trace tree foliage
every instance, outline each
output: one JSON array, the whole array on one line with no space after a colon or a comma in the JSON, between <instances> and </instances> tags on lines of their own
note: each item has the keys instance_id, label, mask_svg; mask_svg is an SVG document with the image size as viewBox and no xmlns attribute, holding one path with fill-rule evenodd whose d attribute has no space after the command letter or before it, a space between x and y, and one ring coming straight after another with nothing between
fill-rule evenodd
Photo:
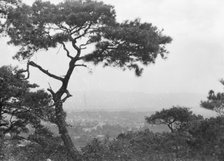
<instances>
[{"instance_id":1,"label":"tree foliage","mask_svg":"<svg viewBox=\"0 0 224 161\"><path fill-rule=\"evenodd\" d=\"M164 109L160 111L158 111L154 114L150 116L145 118L147 122L151 124L155 124L156 122L160 124L166 124L171 131L172 132L179 131L183 131L189 127L192 121L202 119L204 118L202 116L193 114L193 112L188 109L190 108L177 107L173 107L169 109Z\"/></svg>"},{"instance_id":2,"label":"tree foliage","mask_svg":"<svg viewBox=\"0 0 224 161\"><path fill-rule=\"evenodd\" d=\"M224 121L223 117L216 117L218 118L198 119L191 123L189 127L184 131L175 132L171 133L154 133L147 129L143 131L129 131L129 132L120 134L116 139L110 140L107 139L103 140L94 140L88 144L82 149L85 159L86 160L90 161L106 160L110 161L115 160L121 161L125 160L132 161L144 161L148 160L153 161L172 161L176 160L191 161L195 160L200 161L223 161L224 154L223 151L224 140L223 133L223 121Z\"/></svg>"},{"instance_id":3,"label":"tree foliage","mask_svg":"<svg viewBox=\"0 0 224 161\"><path fill-rule=\"evenodd\" d=\"M50 112L51 108L47 106L49 106L51 102L51 96L42 90L33 90L39 85L29 83L28 81L21 79L25 77L23 74L19 73L19 70L10 66L2 66L0 69L0 130L3 134L10 133L19 133L22 131L26 132L28 130L27 127L28 124L31 124L34 128L40 125L40 120L49 120Z\"/></svg>"},{"instance_id":4,"label":"tree foliage","mask_svg":"<svg viewBox=\"0 0 224 161\"><path fill-rule=\"evenodd\" d=\"M31 6L23 5L9 12L7 23L8 25L7 32L11 39L8 43L21 46L20 50L15 57L24 59L29 58L36 52L41 49L47 49L54 47L61 43L65 48L64 43L71 41L76 49L80 50L88 45L93 44L95 45L95 50L84 56L76 55L76 59L85 61L94 62L95 64L102 63L106 66L110 65L120 67L124 69L134 69L137 75L140 75L142 71L140 64L146 65L154 63L159 54L164 59L166 56L167 51L164 46L172 41L169 36L164 36L160 30L156 27L149 23L141 23L139 19L132 21L126 21L122 23L116 22L114 8L101 2L89 1L84 2L78 1L68 1L55 5L48 2L37 1ZM77 41L83 40L85 38L86 42L77 47Z\"/></svg>"},{"instance_id":5,"label":"tree foliage","mask_svg":"<svg viewBox=\"0 0 224 161\"><path fill-rule=\"evenodd\" d=\"M192 150L192 155L198 155L204 158L206 158L202 156L213 156L219 160L221 160L220 161L224 159L224 126L223 128L224 122L224 118L220 116L219 116L215 118L210 118L203 120L200 121L193 124L189 130L189 133L192 137L192 139L187 141L189 145Z\"/></svg>"},{"instance_id":6,"label":"tree foliage","mask_svg":"<svg viewBox=\"0 0 224 161\"><path fill-rule=\"evenodd\" d=\"M2 19L3 17L7 16L9 9L14 7L14 8L19 6L19 5L21 2L21 0L0 0L0 14Z\"/></svg>"},{"instance_id":7,"label":"tree foliage","mask_svg":"<svg viewBox=\"0 0 224 161\"><path fill-rule=\"evenodd\" d=\"M205 101L201 101L201 106L206 109L213 110L217 112L221 115L224 115L224 93L222 92L218 92L216 93L212 90L210 90L208 94L207 100ZM221 85L224 85L224 81L223 80L219 81L223 84Z\"/></svg>"},{"instance_id":8,"label":"tree foliage","mask_svg":"<svg viewBox=\"0 0 224 161\"><path fill-rule=\"evenodd\" d=\"M21 3L21 1L19 0L0 0L0 35L1 37L5 37L6 35L5 31L6 29L7 23L6 25L7 17L10 9L11 10L13 8L14 8L18 7Z\"/></svg>"}]
</instances>

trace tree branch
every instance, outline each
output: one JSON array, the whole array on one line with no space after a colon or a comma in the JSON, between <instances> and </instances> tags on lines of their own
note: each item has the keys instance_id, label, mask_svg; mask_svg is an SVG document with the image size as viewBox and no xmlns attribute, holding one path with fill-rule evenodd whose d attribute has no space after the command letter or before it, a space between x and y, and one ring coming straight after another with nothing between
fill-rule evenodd
<instances>
[{"instance_id":1,"label":"tree branch","mask_svg":"<svg viewBox=\"0 0 224 161\"><path fill-rule=\"evenodd\" d=\"M88 54L77 58L78 60L82 60L89 56L90 55L92 54ZM100 53L98 54L100 55L104 53L108 48L107 46L106 48L102 49Z\"/></svg>"},{"instance_id":2,"label":"tree branch","mask_svg":"<svg viewBox=\"0 0 224 161\"><path fill-rule=\"evenodd\" d=\"M42 67L32 61L28 62L28 65L30 65L36 68L37 68L42 72L50 77L58 80L63 81L63 78L55 75L51 73L47 72L49 71L42 68Z\"/></svg>"},{"instance_id":3,"label":"tree branch","mask_svg":"<svg viewBox=\"0 0 224 161\"><path fill-rule=\"evenodd\" d=\"M78 47L81 49L86 49L86 46L92 43L89 41L88 41L84 44L82 44Z\"/></svg>"},{"instance_id":4,"label":"tree branch","mask_svg":"<svg viewBox=\"0 0 224 161\"><path fill-rule=\"evenodd\" d=\"M70 54L70 53L66 47L65 43L61 42L60 43L62 44L63 48L66 52L68 58L69 57L70 59L74 59L73 58Z\"/></svg>"},{"instance_id":5,"label":"tree branch","mask_svg":"<svg viewBox=\"0 0 224 161\"><path fill-rule=\"evenodd\" d=\"M53 91L51 86L49 82L48 85L49 83L49 88L47 89L51 94L53 97L55 94L55 92Z\"/></svg>"},{"instance_id":6,"label":"tree branch","mask_svg":"<svg viewBox=\"0 0 224 161\"><path fill-rule=\"evenodd\" d=\"M78 60L80 56L81 52L81 50L76 44L76 39L73 39L72 41L72 45L73 47L77 52L76 56L73 58L76 60Z\"/></svg>"},{"instance_id":7,"label":"tree branch","mask_svg":"<svg viewBox=\"0 0 224 161\"><path fill-rule=\"evenodd\" d=\"M82 67L87 67L87 65L83 64L75 64L75 67L79 66Z\"/></svg>"},{"instance_id":8,"label":"tree branch","mask_svg":"<svg viewBox=\"0 0 224 161\"><path fill-rule=\"evenodd\" d=\"M62 30L68 33L69 33L69 29L66 27L62 25L64 24L57 24L58 27Z\"/></svg>"},{"instance_id":9,"label":"tree branch","mask_svg":"<svg viewBox=\"0 0 224 161\"><path fill-rule=\"evenodd\" d=\"M62 102L65 102L68 98L72 96L67 89L66 92L65 90L66 95L62 100Z\"/></svg>"},{"instance_id":10,"label":"tree branch","mask_svg":"<svg viewBox=\"0 0 224 161\"><path fill-rule=\"evenodd\" d=\"M85 28L84 26L78 27L74 26L76 27L74 27L69 31L71 32L70 35L76 34L75 33L80 31Z\"/></svg>"},{"instance_id":11,"label":"tree branch","mask_svg":"<svg viewBox=\"0 0 224 161\"><path fill-rule=\"evenodd\" d=\"M89 26L88 24L85 30L84 28L83 34L81 34L78 36L74 38L76 40L86 35L88 31L91 27L92 23L89 23Z\"/></svg>"},{"instance_id":12,"label":"tree branch","mask_svg":"<svg viewBox=\"0 0 224 161\"><path fill-rule=\"evenodd\" d=\"M87 29L84 29L83 34L79 34L77 37L73 38L72 39L72 35L71 33L72 44L73 48L77 51L76 57L75 55L74 60L79 60L79 59L81 52L81 45L79 48L76 44L76 40L86 35L92 24L93 23L89 23L86 28ZM84 28L80 28L77 30L79 31Z\"/></svg>"}]
</instances>

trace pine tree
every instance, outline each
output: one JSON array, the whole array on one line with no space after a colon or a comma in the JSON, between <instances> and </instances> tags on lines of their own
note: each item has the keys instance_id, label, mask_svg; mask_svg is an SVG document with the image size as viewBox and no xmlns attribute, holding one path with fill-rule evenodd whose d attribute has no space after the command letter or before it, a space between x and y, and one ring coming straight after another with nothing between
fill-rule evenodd
<instances>
[{"instance_id":1,"label":"pine tree","mask_svg":"<svg viewBox=\"0 0 224 161\"><path fill-rule=\"evenodd\" d=\"M7 14L6 28L5 30L10 39L9 43L20 47L20 49L14 57L19 60L24 59L28 60L27 69L23 71L29 72L29 67L33 67L38 69L44 74L62 83L58 90L48 89L52 96L55 107L55 117L59 132L64 143L73 160L81 160L80 154L73 144L66 127L65 114L63 108L63 104L71 95L67 89L70 78L75 68L82 67L87 67L87 63L102 64L106 66L118 67L122 69L134 70L137 76L142 75L143 67L155 62L158 57L165 59L168 53L165 47L165 45L171 42L171 38L162 34L162 32L150 23L143 23L138 19L131 21L127 21L120 23L116 21L116 14L113 6L105 4L102 2L93 1L89 0L85 1L65 1L56 5L49 2L44 2L38 0L31 6L22 3L19 7L11 8ZM55 48L59 45L62 47L69 61L68 68L63 77L57 75L52 73L32 60L32 56L42 49L47 50L51 48ZM89 53L85 54L82 51L91 46L95 45L95 49ZM68 44L71 44L75 52L68 50Z\"/></svg>"}]
</instances>

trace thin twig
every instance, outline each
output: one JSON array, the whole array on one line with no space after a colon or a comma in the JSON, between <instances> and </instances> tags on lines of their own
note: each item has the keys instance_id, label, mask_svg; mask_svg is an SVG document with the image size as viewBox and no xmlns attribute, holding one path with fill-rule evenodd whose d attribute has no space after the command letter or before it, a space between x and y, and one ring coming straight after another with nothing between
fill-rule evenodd
<instances>
[{"instance_id":1,"label":"thin twig","mask_svg":"<svg viewBox=\"0 0 224 161\"><path fill-rule=\"evenodd\" d=\"M51 86L49 82L48 81L49 88L47 89L51 94L53 97L55 94L55 92L53 91Z\"/></svg>"},{"instance_id":2,"label":"thin twig","mask_svg":"<svg viewBox=\"0 0 224 161\"><path fill-rule=\"evenodd\" d=\"M75 64L75 67L79 66L80 67L87 67L87 65L83 64Z\"/></svg>"}]
</instances>

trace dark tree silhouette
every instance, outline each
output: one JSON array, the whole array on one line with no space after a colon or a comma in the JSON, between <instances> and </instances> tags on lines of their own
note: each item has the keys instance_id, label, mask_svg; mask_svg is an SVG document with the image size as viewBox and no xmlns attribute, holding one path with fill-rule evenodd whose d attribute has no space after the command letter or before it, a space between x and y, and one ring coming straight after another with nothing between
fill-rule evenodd
<instances>
[{"instance_id":1,"label":"dark tree silhouette","mask_svg":"<svg viewBox=\"0 0 224 161\"><path fill-rule=\"evenodd\" d=\"M210 90L208 94L207 100L205 101L201 101L201 106L206 109L213 110L217 112L221 115L224 115L224 93L222 92L218 92L216 93L212 90ZM221 85L224 85L224 80L219 81L223 84Z\"/></svg>"},{"instance_id":2,"label":"dark tree silhouette","mask_svg":"<svg viewBox=\"0 0 224 161\"><path fill-rule=\"evenodd\" d=\"M203 117L199 115L198 116L192 113L188 108L180 107L173 107L169 109L164 109L160 111L158 111L154 114L150 116L145 118L147 122L151 124L155 124L157 121L159 124L163 124L167 125L171 132L179 131L183 131L187 129L190 125L191 122L195 120L203 119Z\"/></svg>"},{"instance_id":3,"label":"dark tree silhouette","mask_svg":"<svg viewBox=\"0 0 224 161\"><path fill-rule=\"evenodd\" d=\"M24 59L28 59L27 68L25 71L29 73L30 66L38 69L46 75L62 83L61 87L56 90L48 89L52 96L54 101L56 122L62 139L73 160L81 160L78 150L74 146L66 128L65 115L63 108L63 104L71 95L67 89L70 78L75 67L87 67L86 63L91 62L95 64L101 63L105 66L110 66L122 68L123 70L127 69L134 70L137 76L140 76L143 70L143 67L155 62L158 56L164 59L166 58L167 52L165 45L171 42L171 38L162 34L163 33L150 23L141 23L139 19L132 21L127 21L120 23L116 21L116 15L113 6L105 4L102 2L93 1L89 0L85 1L66 1L56 5L38 0L31 6L22 3L17 7L8 9L5 31L10 38L9 43L20 47L20 49L14 57L19 60ZM69 65L67 70L63 77L55 75L43 67L31 60L33 55L38 53L40 49L56 48L60 44L69 60ZM91 53L84 54L82 51L92 45L96 46ZM68 49L68 42L74 47L75 52Z\"/></svg>"},{"instance_id":4,"label":"dark tree silhouette","mask_svg":"<svg viewBox=\"0 0 224 161\"><path fill-rule=\"evenodd\" d=\"M9 133L19 134L21 132L28 132L27 124L31 124L34 128L39 128L41 125L40 120L49 121L51 117L53 108L50 106L51 100L51 96L47 93L42 90L30 91L38 87L36 84L31 84L27 81L20 78L25 76L19 72L19 70L10 66L4 66L0 68L0 133L4 134Z\"/></svg>"}]
</instances>

